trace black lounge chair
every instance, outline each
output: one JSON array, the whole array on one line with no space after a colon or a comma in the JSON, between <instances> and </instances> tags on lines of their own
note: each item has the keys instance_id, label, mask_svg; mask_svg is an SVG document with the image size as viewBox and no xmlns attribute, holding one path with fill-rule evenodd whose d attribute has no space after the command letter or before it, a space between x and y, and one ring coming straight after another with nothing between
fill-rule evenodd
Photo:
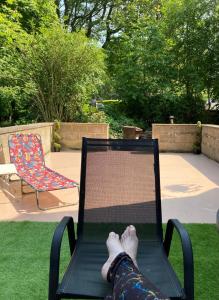
<instances>
[{"instance_id":1,"label":"black lounge chair","mask_svg":"<svg viewBox=\"0 0 219 300\"><path fill-rule=\"evenodd\" d=\"M164 240L163 237L160 192L159 157L157 140L114 140L88 139L84 138L82 150L80 201L77 231L75 235L73 219L65 216L56 229L51 246L49 288L49 300L68 298L75 299L103 299L111 290L111 286L101 278L101 268L107 257L105 242L110 231L114 231L121 234L128 224L132 224L136 226L139 241L139 245L137 261L141 272L147 276L162 292L172 299L179 299L194 300L194 281L193 258L191 242L187 232L178 220L172 219L168 221ZM168 259L174 228L180 236L182 246L184 274L184 284L181 284ZM59 283L59 267L61 243L65 228L68 233L71 258L67 270Z\"/></svg>"}]
</instances>

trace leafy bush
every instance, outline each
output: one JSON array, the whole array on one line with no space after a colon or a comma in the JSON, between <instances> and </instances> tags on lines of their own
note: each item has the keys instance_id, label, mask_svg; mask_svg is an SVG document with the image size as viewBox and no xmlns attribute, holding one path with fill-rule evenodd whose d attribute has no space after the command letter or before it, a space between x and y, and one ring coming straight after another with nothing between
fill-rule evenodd
<instances>
[{"instance_id":1,"label":"leafy bush","mask_svg":"<svg viewBox=\"0 0 219 300\"><path fill-rule=\"evenodd\" d=\"M99 111L96 107L93 107L88 104L84 104L82 108L82 111L80 115L78 115L78 120L76 120L82 122L99 123L107 123L106 115L105 114L103 111Z\"/></svg>"},{"instance_id":2,"label":"leafy bush","mask_svg":"<svg viewBox=\"0 0 219 300\"><path fill-rule=\"evenodd\" d=\"M44 30L38 35L34 39L28 50L24 49L24 70L26 75L26 79L30 78L34 85L35 89L32 100L34 101L35 109L39 115L41 120L46 121L50 121L57 119L64 121L73 121L78 120L83 113L83 107L90 99L93 94L97 92L98 88L103 82L105 72L104 57L103 51L91 40L86 37L84 33L70 33L58 26Z\"/></svg>"},{"instance_id":3,"label":"leafy bush","mask_svg":"<svg viewBox=\"0 0 219 300\"><path fill-rule=\"evenodd\" d=\"M61 139L60 132L61 124L59 120L55 120L53 126L53 134L52 143L53 149L55 152L59 152L61 149L61 145L60 143Z\"/></svg>"},{"instance_id":4,"label":"leafy bush","mask_svg":"<svg viewBox=\"0 0 219 300\"><path fill-rule=\"evenodd\" d=\"M142 128L146 127L143 121L134 119L127 116L123 110L120 104L120 103L113 104L105 105L104 111L106 116L106 120L108 124L109 122L110 128L110 136L114 138L122 138L123 136L123 126L137 126Z\"/></svg>"},{"instance_id":5,"label":"leafy bush","mask_svg":"<svg viewBox=\"0 0 219 300\"><path fill-rule=\"evenodd\" d=\"M27 49L36 32L40 33L43 28L50 28L54 24L58 24L58 18L56 14L56 8L53 0L44 1L34 0L22 0L12 1L2 0L0 7L0 120L1 126L7 126L15 124L23 124L38 119L36 112L32 109L32 98L35 91L35 87L32 82L30 74L26 74L26 67L22 62L22 58L26 56Z\"/></svg>"},{"instance_id":6,"label":"leafy bush","mask_svg":"<svg viewBox=\"0 0 219 300\"><path fill-rule=\"evenodd\" d=\"M196 154L200 154L201 152L202 135L202 125L200 121L197 122L196 135L196 139L194 144L193 145L193 152Z\"/></svg>"}]
</instances>

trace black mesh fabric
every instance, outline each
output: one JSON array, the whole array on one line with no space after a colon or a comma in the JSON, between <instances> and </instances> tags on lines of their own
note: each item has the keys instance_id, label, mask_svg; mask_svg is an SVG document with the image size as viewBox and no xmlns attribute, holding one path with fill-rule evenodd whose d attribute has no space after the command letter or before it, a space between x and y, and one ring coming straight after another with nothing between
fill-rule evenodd
<instances>
[{"instance_id":1,"label":"black mesh fabric","mask_svg":"<svg viewBox=\"0 0 219 300\"><path fill-rule=\"evenodd\" d=\"M66 296L66 298L74 295L74 298L79 299L80 295L84 299L91 297L96 298L103 298L108 294L112 293L112 288L110 284L102 279L101 274L101 269L107 257L107 250L104 242L96 241L88 241L84 242L79 242L77 249L70 263L69 267L59 288L59 294ZM158 241L140 241L139 246L137 260L141 272L145 275L165 294L174 299L181 299L184 295L183 291L177 278L167 259L162 247Z\"/></svg>"},{"instance_id":2,"label":"black mesh fabric","mask_svg":"<svg viewBox=\"0 0 219 300\"><path fill-rule=\"evenodd\" d=\"M85 139L83 145L82 157L81 186L78 231L78 239L75 252L59 288L59 294L67 298L102 298L111 292L111 286L101 278L101 268L107 258L106 240L110 231L114 231L121 235L126 226L132 224L136 226L139 243L137 260L141 271L165 294L173 299L179 299L183 294L180 284L173 270L166 257L162 242L160 198L159 191L158 147L156 140L101 140Z\"/></svg>"},{"instance_id":3,"label":"black mesh fabric","mask_svg":"<svg viewBox=\"0 0 219 300\"><path fill-rule=\"evenodd\" d=\"M100 230L100 234L101 238L106 237L110 230L119 231L124 230L126 225L134 224L137 228L143 224L148 224L140 239L157 239L157 221L155 184L154 163L154 141L123 141L114 140L105 142L102 146L100 141L88 140L87 145L86 177L85 190L84 215L84 231L83 235L84 239L92 238L92 232L89 230L94 222Z\"/></svg>"}]
</instances>

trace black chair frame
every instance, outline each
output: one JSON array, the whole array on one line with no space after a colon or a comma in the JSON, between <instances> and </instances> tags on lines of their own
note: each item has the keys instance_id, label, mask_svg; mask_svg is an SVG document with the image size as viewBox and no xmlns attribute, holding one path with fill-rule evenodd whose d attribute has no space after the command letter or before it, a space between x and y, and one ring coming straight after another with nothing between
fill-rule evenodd
<instances>
[{"instance_id":1,"label":"black chair frame","mask_svg":"<svg viewBox=\"0 0 219 300\"><path fill-rule=\"evenodd\" d=\"M61 294L58 292L59 284L60 284L59 279L60 260L62 240L65 232L67 229L69 245L70 257L74 256L74 251L78 242L80 242L80 238L83 230L83 211L85 195L85 180L86 182L85 174L81 174L80 204L79 209L79 221L80 226L77 227L77 240L76 238L74 221L72 217L64 217L60 223L58 224L53 237L51 248L50 259L49 282L49 291L48 298L49 300L68 299L97 299L97 297L91 297L79 296L75 297L67 295ZM181 298L171 298L171 300L179 299L186 300L194 300L194 275L193 252L190 238L186 230L178 220L174 219L170 219L167 224L165 236L163 241L163 234L162 225L158 226L159 235L161 238L161 243L168 258L170 250L174 228L179 235L181 242L183 258L184 278L183 290L185 297ZM160 194L159 159L158 145L155 142L155 158L158 163L154 165L156 191L158 198L157 204L158 220L158 224L162 224ZM86 162L86 152L82 150L82 170L85 170Z\"/></svg>"},{"instance_id":2,"label":"black chair frame","mask_svg":"<svg viewBox=\"0 0 219 300\"><path fill-rule=\"evenodd\" d=\"M56 300L61 299L56 293L59 283L59 273L60 261L61 247L63 236L66 229L68 233L68 237L70 254L72 257L75 247L76 243L74 226L74 222L72 217L64 217L57 227L54 234L52 242L50 258L49 286L49 300ZM194 273L193 254L191 242L190 238L187 232L181 223L176 219L170 219L167 224L164 243L163 244L167 256L169 256L170 249L174 228L175 228L181 240L182 249L183 255L184 277L184 291L186 296L185 300L194 300Z\"/></svg>"}]
</instances>

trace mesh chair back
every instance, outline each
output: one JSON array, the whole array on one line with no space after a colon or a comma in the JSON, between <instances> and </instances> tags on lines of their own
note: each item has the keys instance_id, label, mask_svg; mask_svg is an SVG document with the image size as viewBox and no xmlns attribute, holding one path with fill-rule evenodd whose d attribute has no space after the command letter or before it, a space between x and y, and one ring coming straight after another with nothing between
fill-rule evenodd
<instances>
[{"instance_id":1,"label":"mesh chair back","mask_svg":"<svg viewBox=\"0 0 219 300\"><path fill-rule=\"evenodd\" d=\"M10 136L9 141L9 150L11 162L15 164L18 169L22 166L26 166L25 165L29 168L33 168L36 166L39 168L41 165L42 167L45 165L43 151L40 136L39 136L35 134L15 134Z\"/></svg>"},{"instance_id":2,"label":"mesh chair back","mask_svg":"<svg viewBox=\"0 0 219 300\"><path fill-rule=\"evenodd\" d=\"M157 140L110 140L84 139L82 153L81 188L80 201L78 235L83 234L83 239L91 239L106 238L110 230L120 233L124 230L127 225L131 224L135 225L141 234L140 239L160 239L162 234L161 231L161 217L160 198L159 175L158 148Z\"/></svg>"}]
</instances>

